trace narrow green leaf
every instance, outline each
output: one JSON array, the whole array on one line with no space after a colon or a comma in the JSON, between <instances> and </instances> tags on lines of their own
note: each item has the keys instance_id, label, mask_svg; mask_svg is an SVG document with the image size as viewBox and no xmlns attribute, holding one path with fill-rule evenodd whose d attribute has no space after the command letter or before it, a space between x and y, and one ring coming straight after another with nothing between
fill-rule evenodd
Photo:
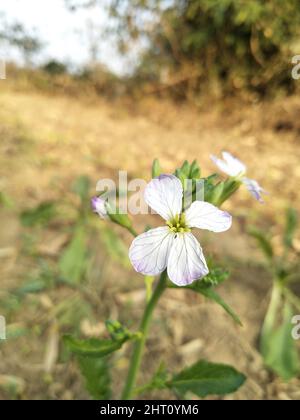
<instances>
[{"instance_id":1,"label":"narrow green leaf","mask_svg":"<svg viewBox=\"0 0 300 420\"><path fill-rule=\"evenodd\" d=\"M19 297L23 297L27 294L32 294L39 293L43 291L47 288L47 283L46 285L45 281L41 280L37 280L29 281L19 288L13 291L14 294Z\"/></svg>"},{"instance_id":2,"label":"narrow green leaf","mask_svg":"<svg viewBox=\"0 0 300 420\"><path fill-rule=\"evenodd\" d=\"M100 359L88 357L81 356L77 356L77 360L80 368L81 373L85 379L86 388L90 395L96 400L109 400L111 397L111 391L110 387L111 381L108 362L105 357Z\"/></svg>"},{"instance_id":3,"label":"narrow green leaf","mask_svg":"<svg viewBox=\"0 0 300 420\"><path fill-rule=\"evenodd\" d=\"M210 272L204 279L197 281L193 282L191 285L182 287L177 286L170 282L168 283L168 287L171 288L182 289L182 288L191 290L202 295L220 305L231 317L236 323L242 326L242 323L240 319L233 309L222 299L214 289L214 287L220 284L228 278L229 273L219 268L213 268Z\"/></svg>"},{"instance_id":4,"label":"narrow green leaf","mask_svg":"<svg viewBox=\"0 0 300 420\"><path fill-rule=\"evenodd\" d=\"M128 256L128 248L120 237L109 227L104 225L99 224L99 228L101 229L101 234L100 239L104 246L105 246L106 250L110 256L110 257L121 264L126 268L130 267L130 262Z\"/></svg>"},{"instance_id":5,"label":"narrow green leaf","mask_svg":"<svg viewBox=\"0 0 300 420\"><path fill-rule=\"evenodd\" d=\"M75 338L67 334L64 338L64 342L71 352L75 353L73 354L89 357L103 357L120 349L122 346L129 338L124 339L120 340L106 339L98 339L92 338L83 340Z\"/></svg>"},{"instance_id":6,"label":"narrow green leaf","mask_svg":"<svg viewBox=\"0 0 300 420\"><path fill-rule=\"evenodd\" d=\"M199 397L203 398L209 395L224 395L235 392L238 388L244 384L246 377L229 365L216 364L201 360L174 376L172 380L168 382L168 386L176 392L179 396L184 397L187 392L191 392Z\"/></svg>"},{"instance_id":7,"label":"narrow green leaf","mask_svg":"<svg viewBox=\"0 0 300 420\"><path fill-rule=\"evenodd\" d=\"M32 227L40 225L44 226L48 224L56 215L56 206L54 202L47 201L40 204L36 208L26 210L21 213L20 217L22 225L26 227Z\"/></svg>"},{"instance_id":8,"label":"narrow green leaf","mask_svg":"<svg viewBox=\"0 0 300 420\"><path fill-rule=\"evenodd\" d=\"M90 180L88 176L82 175L75 180L73 187L73 190L80 198L83 204L89 202L89 196L90 184Z\"/></svg>"},{"instance_id":9,"label":"narrow green leaf","mask_svg":"<svg viewBox=\"0 0 300 420\"><path fill-rule=\"evenodd\" d=\"M292 330L293 326L291 320L293 316L293 312L290 304L286 303L283 309L283 319L281 324L271 330L265 330L265 331L261 339L263 344L263 355L266 365L277 374L285 380L288 380L296 376L300 371L300 362L296 342L292 336Z\"/></svg>"},{"instance_id":10,"label":"narrow green leaf","mask_svg":"<svg viewBox=\"0 0 300 420\"><path fill-rule=\"evenodd\" d=\"M212 287L207 287L209 288L204 288L198 291L202 294L202 295L220 305L235 322L241 326L243 326L243 325L239 317L235 312L218 294Z\"/></svg>"},{"instance_id":11,"label":"narrow green leaf","mask_svg":"<svg viewBox=\"0 0 300 420\"><path fill-rule=\"evenodd\" d=\"M70 243L65 250L62 255L59 262L59 267L61 275L66 283L76 284L80 283L84 276L87 266L86 235L83 227L79 227L75 232L73 237Z\"/></svg>"},{"instance_id":12,"label":"narrow green leaf","mask_svg":"<svg viewBox=\"0 0 300 420\"><path fill-rule=\"evenodd\" d=\"M285 247L288 248L292 248L294 235L296 231L298 224L298 215L296 210L292 208L289 208L286 213L286 223L284 235L284 239L283 237Z\"/></svg>"},{"instance_id":13,"label":"narrow green leaf","mask_svg":"<svg viewBox=\"0 0 300 420\"><path fill-rule=\"evenodd\" d=\"M249 229L249 234L254 238L255 238L260 248L268 260L272 260L274 253L273 248L271 242L264 233L257 229L253 228Z\"/></svg>"}]
</instances>

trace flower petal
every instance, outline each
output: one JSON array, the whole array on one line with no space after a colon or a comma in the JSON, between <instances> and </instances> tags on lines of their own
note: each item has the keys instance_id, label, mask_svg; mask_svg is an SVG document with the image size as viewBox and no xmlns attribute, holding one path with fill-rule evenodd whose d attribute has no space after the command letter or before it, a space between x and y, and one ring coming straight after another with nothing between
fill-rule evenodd
<instances>
[{"instance_id":1,"label":"flower petal","mask_svg":"<svg viewBox=\"0 0 300 420\"><path fill-rule=\"evenodd\" d=\"M232 223L232 216L228 213L219 209L213 205L209 203L200 201L195 201L185 213L186 218L186 222L189 227L194 227L202 229L206 229L215 232L223 232L227 230L231 227Z\"/></svg>"},{"instance_id":2,"label":"flower petal","mask_svg":"<svg viewBox=\"0 0 300 420\"><path fill-rule=\"evenodd\" d=\"M140 235L133 240L129 252L129 257L133 266L136 271L145 275L156 275L164 271L167 266L167 263L171 246L175 236L168 227L161 227L152 229Z\"/></svg>"},{"instance_id":3,"label":"flower petal","mask_svg":"<svg viewBox=\"0 0 300 420\"><path fill-rule=\"evenodd\" d=\"M168 270L168 275L171 281L178 286L185 286L190 284L194 281L200 279L208 274L209 272L202 250L199 243L192 233L179 233L174 240L170 253L167 270Z\"/></svg>"},{"instance_id":4,"label":"flower petal","mask_svg":"<svg viewBox=\"0 0 300 420\"><path fill-rule=\"evenodd\" d=\"M225 151L221 153L223 158L230 168L232 173L234 173L236 174L232 176L237 176L237 175L245 173L247 168L246 169L246 165L239 160L228 152Z\"/></svg>"},{"instance_id":5,"label":"flower petal","mask_svg":"<svg viewBox=\"0 0 300 420\"><path fill-rule=\"evenodd\" d=\"M230 176L233 177L237 176L246 172L246 167L241 161L234 157L228 152L222 152L222 154L223 160L216 157L217 156L211 155L211 159L220 170Z\"/></svg>"},{"instance_id":6,"label":"flower petal","mask_svg":"<svg viewBox=\"0 0 300 420\"><path fill-rule=\"evenodd\" d=\"M242 181L246 186L248 190L255 199L262 203L264 203L264 201L262 197L262 194L267 194L267 191L261 187L257 181L247 178L243 178Z\"/></svg>"},{"instance_id":7,"label":"flower petal","mask_svg":"<svg viewBox=\"0 0 300 420\"><path fill-rule=\"evenodd\" d=\"M160 175L159 177L152 180L147 186L145 190L145 200L148 205L162 217L166 220L169 220L178 214L180 214L182 210L182 205L183 189L181 181L177 177L173 175Z\"/></svg>"},{"instance_id":8,"label":"flower petal","mask_svg":"<svg viewBox=\"0 0 300 420\"><path fill-rule=\"evenodd\" d=\"M107 201L103 199L100 197L93 197L91 200L91 202L92 210L96 213L103 219L108 219L107 205Z\"/></svg>"},{"instance_id":9,"label":"flower petal","mask_svg":"<svg viewBox=\"0 0 300 420\"><path fill-rule=\"evenodd\" d=\"M213 162L221 171L230 176L233 176L230 170L230 168L226 162L221 159L218 158L214 155L210 155L211 159Z\"/></svg>"}]
</instances>

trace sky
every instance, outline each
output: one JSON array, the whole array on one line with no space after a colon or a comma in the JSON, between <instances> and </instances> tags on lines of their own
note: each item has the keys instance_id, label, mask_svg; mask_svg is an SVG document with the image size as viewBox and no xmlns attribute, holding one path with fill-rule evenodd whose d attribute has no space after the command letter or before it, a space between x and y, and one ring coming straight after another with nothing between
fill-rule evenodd
<instances>
[{"instance_id":1,"label":"sky","mask_svg":"<svg viewBox=\"0 0 300 420\"><path fill-rule=\"evenodd\" d=\"M70 12L65 8L63 0L0 0L0 13L5 15L6 21L11 22L17 21L22 23L25 27L30 30L34 29L42 41L46 44L38 59L40 61L46 61L54 58L71 64L77 66L86 63L89 59L89 44L88 40L91 35L93 24L96 24L94 33L99 34L99 60L116 73L124 74L129 65L128 61L119 54L114 41L103 34L104 29L108 18L105 11L105 7L97 6L91 9L84 9L74 12ZM6 59L11 59L20 60L18 53L12 49L6 47L4 52ZM103 0L104 5L109 0Z\"/></svg>"}]
</instances>

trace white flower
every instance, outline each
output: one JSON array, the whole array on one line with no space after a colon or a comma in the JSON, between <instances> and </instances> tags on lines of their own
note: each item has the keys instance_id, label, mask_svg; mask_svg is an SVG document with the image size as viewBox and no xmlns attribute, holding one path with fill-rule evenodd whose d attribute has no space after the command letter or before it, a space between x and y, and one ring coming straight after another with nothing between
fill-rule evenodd
<instances>
[{"instance_id":1,"label":"white flower","mask_svg":"<svg viewBox=\"0 0 300 420\"><path fill-rule=\"evenodd\" d=\"M107 201L100 197L93 197L91 200L91 204L93 211L99 215L102 219L109 219L107 208L108 203L107 202Z\"/></svg>"},{"instance_id":2,"label":"white flower","mask_svg":"<svg viewBox=\"0 0 300 420\"><path fill-rule=\"evenodd\" d=\"M200 201L193 202L189 209L184 212L182 211L183 189L181 181L175 175L161 175L149 183L145 190L145 202L166 221L166 226L152 229L140 235L134 239L129 251L129 258L136 271L145 275L158 275L167 268L168 275L171 281L179 286L189 285L195 280L200 279L209 273L207 265L201 248L197 240L191 232L192 228L206 229L215 232L222 232L228 230L232 225L232 216L209 203Z\"/></svg>"},{"instance_id":3,"label":"white flower","mask_svg":"<svg viewBox=\"0 0 300 420\"><path fill-rule=\"evenodd\" d=\"M210 156L212 160L221 171L232 177L239 178L244 184L255 199L262 203L264 202L262 198L262 194L267 194L267 192L259 185L257 181L245 177L246 171L246 165L236 158L229 153L224 151L222 154L223 159L220 159L213 155Z\"/></svg>"}]
</instances>

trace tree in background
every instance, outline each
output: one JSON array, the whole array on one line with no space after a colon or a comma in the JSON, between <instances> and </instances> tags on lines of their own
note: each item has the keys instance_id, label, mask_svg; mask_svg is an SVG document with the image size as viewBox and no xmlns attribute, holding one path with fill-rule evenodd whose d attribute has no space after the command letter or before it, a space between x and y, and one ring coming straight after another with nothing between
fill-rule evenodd
<instances>
[{"instance_id":1,"label":"tree in background","mask_svg":"<svg viewBox=\"0 0 300 420\"><path fill-rule=\"evenodd\" d=\"M300 52L296 42L299 37L299 29L300 10L298 0L147 0L121 0L99 1L65 0L74 7L98 4L103 7L108 4L111 16L115 19L121 52L125 53L137 44L140 48L141 54L135 73L137 80L161 83L167 87L176 87L176 90L185 96L189 91L198 92L207 87L217 93L227 93L249 89L264 95L274 88L281 88L289 92L293 90L295 85L290 75L292 56Z\"/></svg>"},{"instance_id":2,"label":"tree in background","mask_svg":"<svg viewBox=\"0 0 300 420\"><path fill-rule=\"evenodd\" d=\"M16 48L21 52L24 63L26 67L32 66L33 57L41 51L44 45L42 41L38 37L35 32L36 31L31 31L25 28L23 24L18 22L10 23L5 22L2 16L2 25L3 29L0 30L0 45L7 45Z\"/></svg>"}]
</instances>

